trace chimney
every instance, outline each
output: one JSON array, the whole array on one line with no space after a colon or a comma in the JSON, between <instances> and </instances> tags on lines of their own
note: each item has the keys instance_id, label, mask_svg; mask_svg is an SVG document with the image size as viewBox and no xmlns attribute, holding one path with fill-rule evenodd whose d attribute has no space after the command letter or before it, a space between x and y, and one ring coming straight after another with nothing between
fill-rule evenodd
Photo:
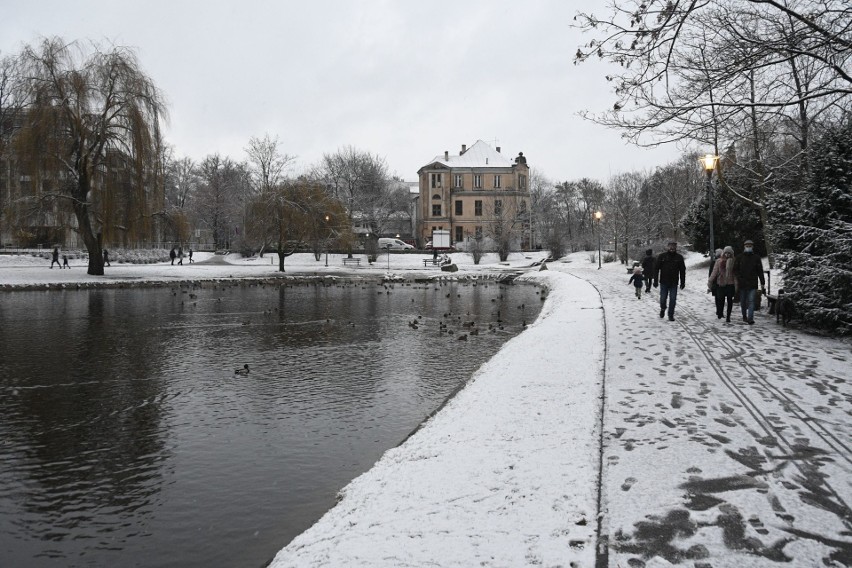
<instances>
[{"instance_id":1,"label":"chimney","mask_svg":"<svg viewBox=\"0 0 852 568\"><path fill-rule=\"evenodd\" d=\"M464 144L461 145L461 150L460 155L463 155L466 151L466 145Z\"/></svg>"},{"instance_id":2,"label":"chimney","mask_svg":"<svg viewBox=\"0 0 852 568\"><path fill-rule=\"evenodd\" d=\"M501 147L497 146L496 149L496 150L499 154L501 151Z\"/></svg>"},{"instance_id":3,"label":"chimney","mask_svg":"<svg viewBox=\"0 0 852 568\"><path fill-rule=\"evenodd\" d=\"M450 152L446 151L444 153L444 160L447 161L448 161L449 157L449 153Z\"/></svg>"}]
</instances>

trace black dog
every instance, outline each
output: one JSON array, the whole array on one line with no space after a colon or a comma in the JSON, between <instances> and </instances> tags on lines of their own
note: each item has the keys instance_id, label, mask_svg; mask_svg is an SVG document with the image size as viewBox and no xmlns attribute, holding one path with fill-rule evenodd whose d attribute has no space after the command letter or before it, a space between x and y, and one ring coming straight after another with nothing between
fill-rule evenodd
<instances>
[{"instance_id":1,"label":"black dog","mask_svg":"<svg viewBox=\"0 0 852 568\"><path fill-rule=\"evenodd\" d=\"M795 303L793 299L785 294L783 289L778 292L775 309L776 317L776 322L780 321L785 328L795 314L796 310Z\"/></svg>"}]
</instances>

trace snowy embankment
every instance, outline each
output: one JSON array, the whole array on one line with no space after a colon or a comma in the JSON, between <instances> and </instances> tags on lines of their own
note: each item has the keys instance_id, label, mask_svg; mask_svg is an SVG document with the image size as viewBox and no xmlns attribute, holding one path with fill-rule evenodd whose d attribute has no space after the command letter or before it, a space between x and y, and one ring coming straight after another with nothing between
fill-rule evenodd
<instances>
[{"instance_id":1,"label":"snowy embankment","mask_svg":"<svg viewBox=\"0 0 852 568\"><path fill-rule=\"evenodd\" d=\"M544 285L549 293L538 320L526 331L509 342L477 372L465 388L401 446L387 451L374 467L341 490L341 501L312 527L292 541L272 562L272 568L315 566L453 566L592 565L594 561L599 459L599 423L604 336L601 300L593 285L564 273L546 271L527 274L520 278Z\"/></svg>"}]
</instances>

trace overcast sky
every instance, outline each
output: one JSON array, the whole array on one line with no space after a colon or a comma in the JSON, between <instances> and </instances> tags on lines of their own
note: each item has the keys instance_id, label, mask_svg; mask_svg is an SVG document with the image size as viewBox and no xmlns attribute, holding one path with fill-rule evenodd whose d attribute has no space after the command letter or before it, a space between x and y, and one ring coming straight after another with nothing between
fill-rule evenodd
<instances>
[{"instance_id":1,"label":"overcast sky","mask_svg":"<svg viewBox=\"0 0 852 568\"><path fill-rule=\"evenodd\" d=\"M577 8L598 4L603 12L604 0L511 2L500 0L451 1L313 0L266 2L257 0L151 1L0 0L0 54L10 54L46 35L134 46L144 69L167 96L170 118L165 135L178 154L198 160L217 152L237 160L245 159L244 149L252 136L278 136L284 152L298 157L299 168L305 169L326 154L348 145L386 158L390 172L414 182L418 169L446 150L453 153L482 139L512 158L522 151L531 167L557 181L590 177L605 181L613 174L659 166L677 158L677 147L649 150L626 145L617 133L579 118L577 111L607 109L614 101L601 64L574 66L571 58L585 38L571 26Z\"/></svg>"}]
</instances>

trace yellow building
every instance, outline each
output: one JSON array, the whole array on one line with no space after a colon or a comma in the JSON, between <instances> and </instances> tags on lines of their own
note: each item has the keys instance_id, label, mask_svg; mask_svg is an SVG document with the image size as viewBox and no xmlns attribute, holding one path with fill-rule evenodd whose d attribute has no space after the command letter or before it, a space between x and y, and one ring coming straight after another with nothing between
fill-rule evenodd
<instances>
[{"instance_id":1,"label":"yellow building","mask_svg":"<svg viewBox=\"0 0 852 568\"><path fill-rule=\"evenodd\" d=\"M513 161L503 155L499 146L495 148L480 140L469 148L462 144L459 155L451 155L446 151L418 170L419 186L418 236L422 244L430 239L433 230L449 230L454 246L463 249L467 240L477 237L491 238L500 227L512 226L514 247L527 248L529 244L528 216L529 206L529 169L522 151Z\"/></svg>"}]
</instances>

